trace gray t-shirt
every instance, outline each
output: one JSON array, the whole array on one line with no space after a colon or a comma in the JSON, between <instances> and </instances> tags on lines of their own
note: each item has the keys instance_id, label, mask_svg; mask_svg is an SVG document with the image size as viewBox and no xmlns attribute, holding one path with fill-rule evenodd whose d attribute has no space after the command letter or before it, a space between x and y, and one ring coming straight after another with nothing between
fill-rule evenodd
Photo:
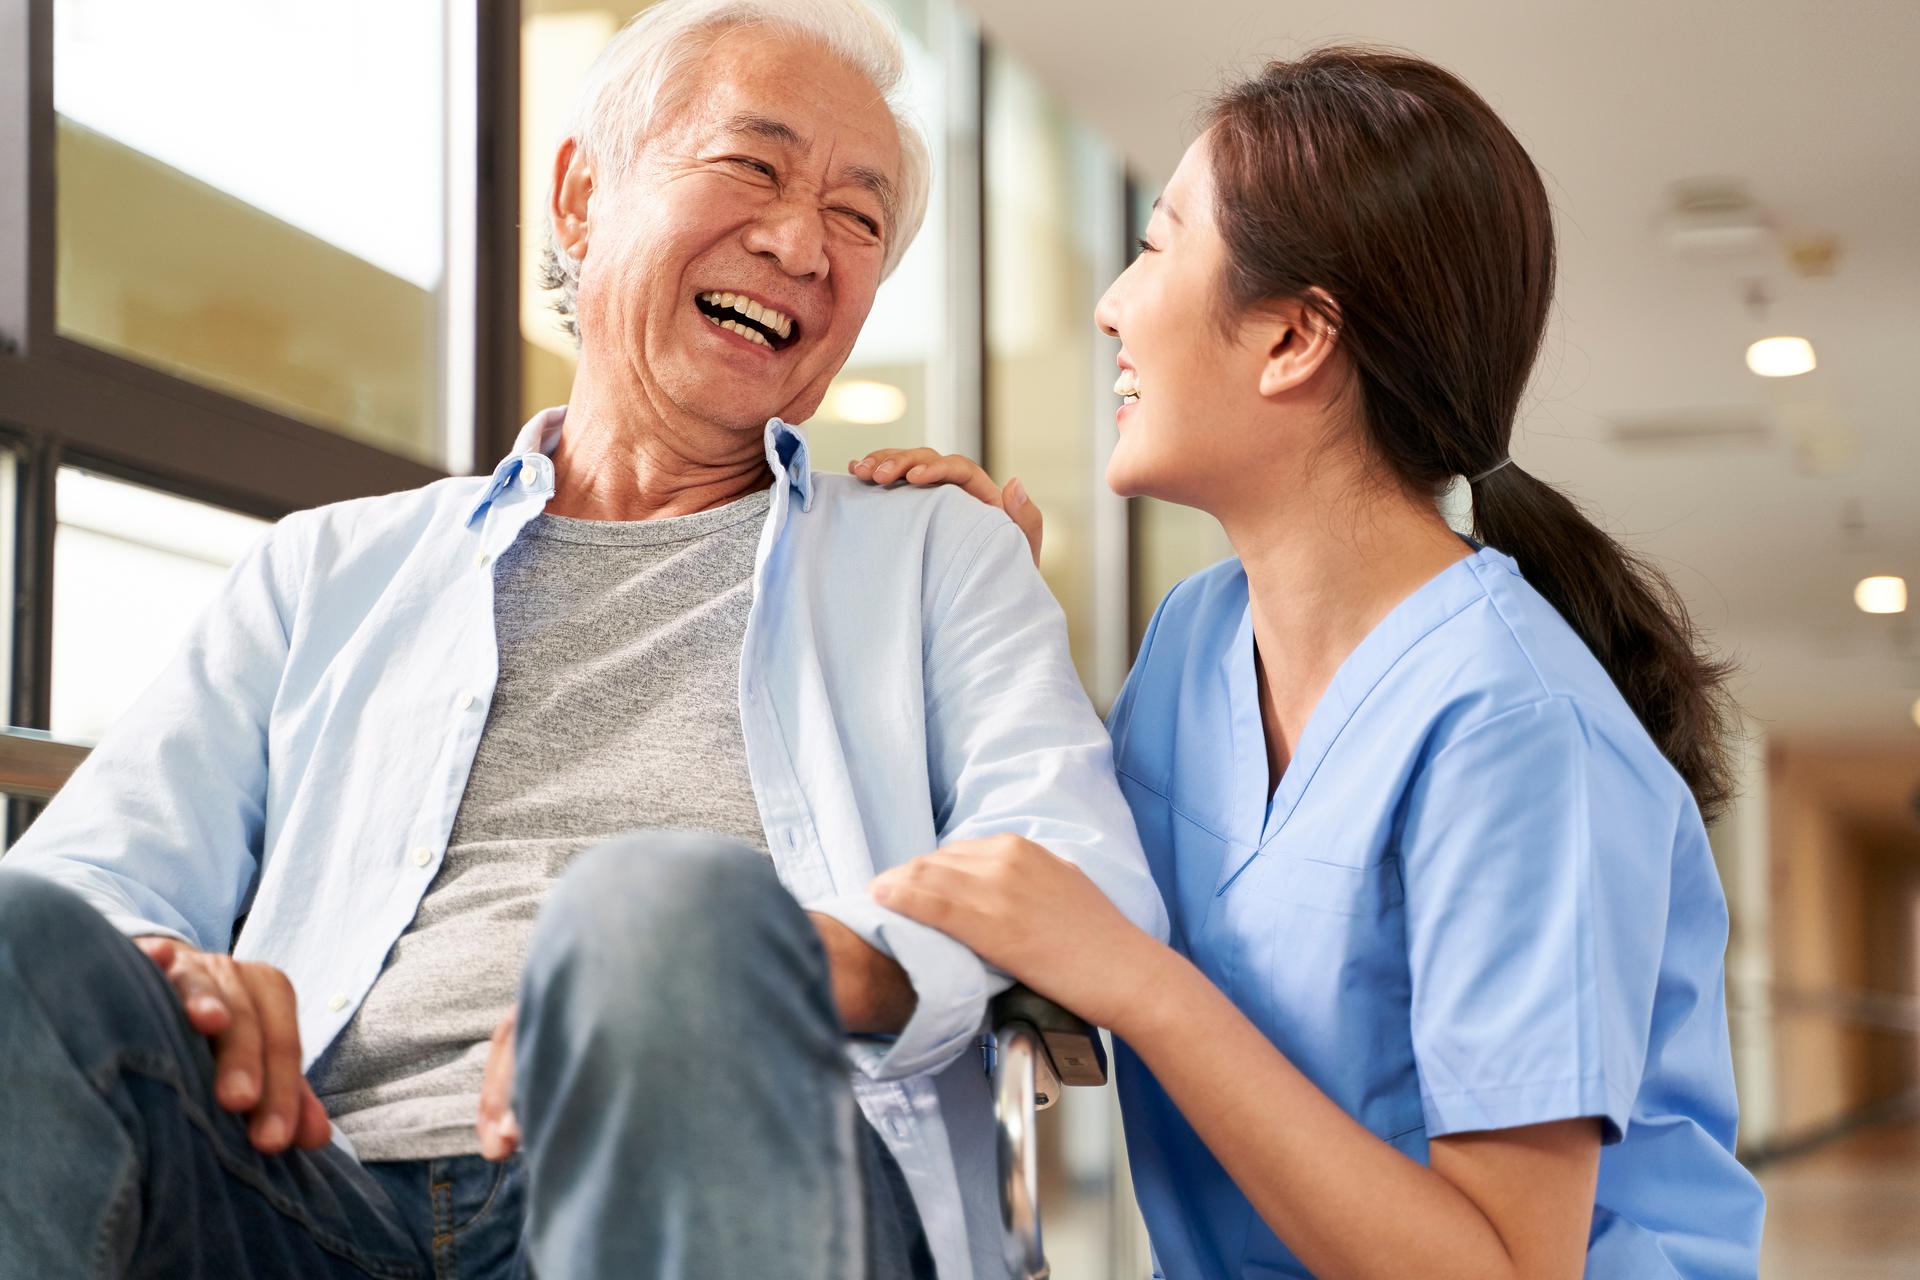
<instances>
[{"instance_id":1,"label":"gray t-shirt","mask_svg":"<svg viewBox=\"0 0 1920 1280\"><path fill-rule=\"evenodd\" d=\"M499 679L442 865L360 1009L310 1074L318 1095L363 1160L425 1159L478 1152L474 1122L490 1034L514 1001L535 915L555 879L584 848L625 831L650 828L714 831L765 851L766 838L749 779L738 709L738 668L751 597L754 556L771 493L764 492L688 517L628 522L584 521L543 514L532 521L494 567Z\"/></svg>"}]
</instances>

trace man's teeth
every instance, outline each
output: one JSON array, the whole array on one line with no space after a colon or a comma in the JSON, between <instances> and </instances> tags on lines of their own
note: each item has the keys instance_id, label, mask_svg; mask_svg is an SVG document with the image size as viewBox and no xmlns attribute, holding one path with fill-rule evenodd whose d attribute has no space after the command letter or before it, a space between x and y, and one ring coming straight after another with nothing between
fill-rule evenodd
<instances>
[{"instance_id":1,"label":"man's teeth","mask_svg":"<svg viewBox=\"0 0 1920 1280\"><path fill-rule=\"evenodd\" d=\"M1113 390L1115 394L1125 399L1137 400L1139 396L1136 371L1130 369L1122 369L1114 385Z\"/></svg>"},{"instance_id":2,"label":"man's teeth","mask_svg":"<svg viewBox=\"0 0 1920 1280\"><path fill-rule=\"evenodd\" d=\"M701 300L709 305L732 310L773 330L783 339L790 337L794 326L792 318L772 308L764 306L744 296L728 292L710 292L700 295ZM725 327L731 322L716 322Z\"/></svg>"},{"instance_id":3,"label":"man's teeth","mask_svg":"<svg viewBox=\"0 0 1920 1280\"><path fill-rule=\"evenodd\" d=\"M771 349L771 345L761 332L748 326L732 320L717 320L712 317L708 316L709 321L717 326L760 344Z\"/></svg>"}]
</instances>

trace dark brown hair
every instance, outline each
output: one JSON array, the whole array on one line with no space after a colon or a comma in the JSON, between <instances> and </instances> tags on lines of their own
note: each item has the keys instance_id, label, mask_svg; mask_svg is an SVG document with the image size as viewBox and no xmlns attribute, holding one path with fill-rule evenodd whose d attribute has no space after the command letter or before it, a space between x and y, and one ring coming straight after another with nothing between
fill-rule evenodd
<instances>
[{"instance_id":1,"label":"dark brown hair","mask_svg":"<svg viewBox=\"0 0 1920 1280\"><path fill-rule=\"evenodd\" d=\"M1277 63L1216 99L1207 116L1217 224L1229 252L1221 288L1227 315L1280 300L1302 301L1332 326L1355 372L1356 409L1371 449L1404 487L1436 497L1455 475L1477 476L1503 461L1546 326L1556 271L1553 226L1547 191L1529 155L1491 108L1461 80L1431 63L1392 51L1335 46ZM1509 464L1473 485L1474 535L1518 559L1530 584L1550 601L1594 653L1711 822L1730 801L1731 667L1705 649L1672 585L1646 562L1625 551L1554 487Z\"/></svg>"}]
</instances>

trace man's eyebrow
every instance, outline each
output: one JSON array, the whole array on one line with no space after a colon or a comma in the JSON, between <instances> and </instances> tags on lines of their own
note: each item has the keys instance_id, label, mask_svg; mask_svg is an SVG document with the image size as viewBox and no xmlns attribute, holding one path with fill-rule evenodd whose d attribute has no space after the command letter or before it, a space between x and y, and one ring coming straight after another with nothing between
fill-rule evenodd
<instances>
[{"instance_id":1,"label":"man's eyebrow","mask_svg":"<svg viewBox=\"0 0 1920 1280\"><path fill-rule=\"evenodd\" d=\"M779 120L749 112L735 115L722 123L722 133L753 136L788 148L805 150L807 143L794 128ZM894 184L891 178L883 172L864 165L850 165L843 171L843 179L870 192L881 203L885 225L889 230L893 225L897 202Z\"/></svg>"},{"instance_id":2,"label":"man's eyebrow","mask_svg":"<svg viewBox=\"0 0 1920 1280\"><path fill-rule=\"evenodd\" d=\"M881 171L862 165L852 165L845 170L844 175L846 180L869 191L881 203L886 230L890 231L893 225L896 206L895 190L892 180Z\"/></svg>"},{"instance_id":3,"label":"man's eyebrow","mask_svg":"<svg viewBox=\"0 0 1920 1280\"><path fill-rule=\"evenodd\" d=\"M803 145L800 135L790 126L778 120L752 113L742 113L725 120L722 131L731 134L745 134L788 147L799 147Z\"/></svg>"}]
</instances>

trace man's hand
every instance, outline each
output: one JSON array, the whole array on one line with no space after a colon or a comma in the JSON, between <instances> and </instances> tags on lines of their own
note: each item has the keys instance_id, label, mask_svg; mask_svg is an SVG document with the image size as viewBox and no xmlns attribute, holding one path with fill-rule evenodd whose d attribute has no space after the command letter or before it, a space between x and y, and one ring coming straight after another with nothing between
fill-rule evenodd
<instances>
[{"instance_id":1,"label":"man's hand","mask_svg":"<svg viewBox=\"0 0 1920 1280\"><path fill-rule=\"evenodd\" d=\"M481 1142L481 1154L490 1161L504 1161L517 1150L522 1136L510 1104L514 1069L514 1039L517 1016L517 1005L498 1025L492 1034L488 1058L484 1069L476 1128Z\"/></svg>"},{"instance_id":2,"label":"man's hand","mask_svg":"<svg viewBox=\"0 0 1920 1280\"><path fill-rule=\"evenodd\" d=\"M295 993L287 976L271 966L204 952L168 937L135 937L134 944L155 963L173 986L194 1029L211 1040L215 1059L215 1098L224 1109L247 1115L250 1140L262 1153L277 1154L292 1146L310 1150L328 1143L332 1126L302 1071Z\"/></svg>"},{"instance_id":3,"label":"man's hand","mask_svg":"<svg viewBox=\"0 0 1920 1280\"><path fill-rule=\"evenodd\" d=\"M826 914L810 912L809 917L818 931L828 959L834 1001L847 1031L860 1034L893 1034L903 1029L913 1012L917 998L903 968L890 957L876 950L840 921Z\"/></svg>"}]
</instances>

